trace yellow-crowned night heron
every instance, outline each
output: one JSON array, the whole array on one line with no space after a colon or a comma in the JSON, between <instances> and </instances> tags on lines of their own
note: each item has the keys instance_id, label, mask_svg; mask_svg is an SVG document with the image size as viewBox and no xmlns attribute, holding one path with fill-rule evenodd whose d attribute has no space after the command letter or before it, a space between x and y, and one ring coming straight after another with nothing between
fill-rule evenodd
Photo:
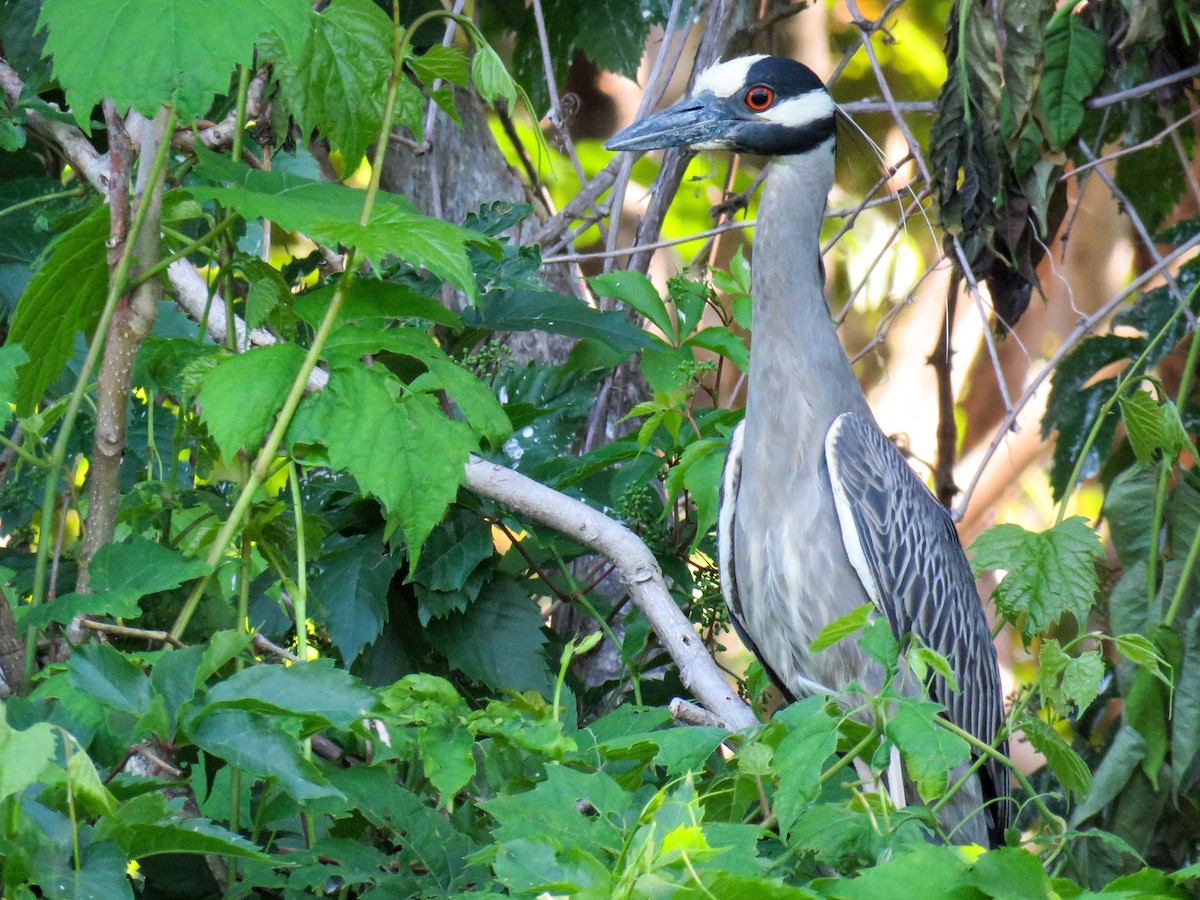
<instances>
[{"instance_id":1,"label":"yellow-crowned night heron","mask_svg":"<svg viewBox=\"0 0 1200 900\"><path fill-rule=\"evenodd\" d=\"M701 73L690 96L620 132L606 144L610 150L641 150L680 146L761 154L772 158L759 209L753 256L753 341L745 419L732 435L723 475L718 530L723 593L737 631L787 697L840 692L852 680L867 690L879 689L884 673L850 640L817 654L809 653L810 643L825 625L870 601L900 639L909 633L947 658L961 690L953 693L939 676L922 688L946 708L946 718L987 744L995 744L1004 717L996 656L968 563L949 515L878 427L837 337L826 300L818 240L835 162L836 107L817 75L791 59L755 55L720 63ZM988 758L939 817L956 842L998 845L1009 820L1009 778L1005 768ZM889 791L903 798L896 765L891 766Z\"/></svg>"}]
</instances>

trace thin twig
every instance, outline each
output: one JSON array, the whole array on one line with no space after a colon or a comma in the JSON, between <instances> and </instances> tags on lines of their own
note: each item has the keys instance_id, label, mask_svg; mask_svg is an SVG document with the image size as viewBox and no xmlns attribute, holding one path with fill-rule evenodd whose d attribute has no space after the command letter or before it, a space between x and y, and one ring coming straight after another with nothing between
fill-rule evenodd
<instances>
[{"instance_id":1,"label":"thin twig","mask_svg":"<svg viewBox=\"0 0 1200 900\"><path fill-rule=\"evenodd\" d=\"M136 628L117 624L94 621L90 619L81 619L78 624L84 628L101 633L170 644L177 648L182 649L186 645L165 631Z\"/></svg>"}]
</instances>

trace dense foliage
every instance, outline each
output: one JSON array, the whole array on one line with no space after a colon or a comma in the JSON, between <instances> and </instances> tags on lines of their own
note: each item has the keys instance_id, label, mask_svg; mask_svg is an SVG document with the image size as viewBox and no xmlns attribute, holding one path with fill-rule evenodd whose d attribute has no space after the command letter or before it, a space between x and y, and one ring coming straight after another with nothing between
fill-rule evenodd
<instances>
[{"instance_id":1,"label":"dense foliage","mask_svg":"<svg viewBox=\"0 0 1200 900\"><path fill-rule=\"evenodd\" d=\"M981 746L890 684L859 711L813 697L781 710L755 732L675 724L668 703L689 691L644 610L603 589L623 561L594 556L587 529L562 534L466 482L472 457L503 466L621 521L647 543L704 646L716 649L724 632L713 541L720 465L739 412L715 401L720 375L748 367L749 263L739 252L726 270L671 278L665 297L638 271L611 271L588 281L602 307L543 283L541 247L512 239L533 206L498 199L451 223L378 186L389 133L420 146L429 103L458 118L463 88L509 115L547 108L546 68L561 84L577 51L604 69L633 75L652 24L668 21L671 4L606 2L582 17L573 3L480 2L476 21L415 1L385 11L368 0L156 2L9 0L0 5L0 290L7 332L0 356L2 434L0 668L9 695L0 708L0 851L5 897L474 896L686 897L1185 896L1200 875L1200 639L1195 564L1200 552L1200 483L1194 474L1197 271L1189 262L1169 284L1134 296L1116 320L1125 330L1081 340L1056 368L1045 420L1059 520L1042 534L1000 525L975 542L976 569L1007 571L994 596L997 613L1040 658L1036 676L1014 692L1007 730L1040 750L1048 764L1029 778L1017 772L1019 815L1005 847L986 852L929 842L955 767ZM1053 6L1031 1L949 8L946 82L930 137L939 222L994 291L1028 301L1039 250L1061 227L1060 175L1106 143L1143 143L1191 94L1086 107L1095 92L1121 90L1186 63L1200 37L1185 6L1163 0L1131 18L1119 2ZM577 453L598 391L631 359L647 386L630 434ZM901 643L865 609L829 628L820 641L857 640L888 672L947 664L928 648ZM1117 168L1143 219L1157 231L1184 190L1184 174L1163 178L1157 144ZM928 805L893 809L850 763L884 767L898 748ZM1065 511L1075 486L1098 473L1118 570L1106 570L1099 532ZM536 330L573 339L565 360L527 359L512 351L512 335ZM575 666L606 645L616 661L607 677L582 679ZM1185 220L1158 237L1160 247L1192 249L1200 226ZM754 666L741 688L761 717L765 680ZM565 608L584 626L553 631L545 623ZM446 18L457 22L458 42L441 42ZM999 29L1008 35L1001 72L995 58Z\"/></svg>"}]
</instances>

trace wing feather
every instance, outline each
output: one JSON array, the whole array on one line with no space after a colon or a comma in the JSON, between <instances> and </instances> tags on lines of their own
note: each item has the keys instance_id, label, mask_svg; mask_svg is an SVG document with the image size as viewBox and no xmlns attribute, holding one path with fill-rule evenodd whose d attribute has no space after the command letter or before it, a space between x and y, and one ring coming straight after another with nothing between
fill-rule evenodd
<instances>
[{"instance_id":1,"label":"wing feather","mask_svg":"<svg viewBox=\"0 0 1200 900\"><path fill-rule=\"evenodd\" d=\"M949 720L986 743L994 745L1004 717L996 654L970 568L950 516L878 427L857 413L844 413L836 419L826 435L825 447L836 508L847 553L869 596L899 639L909 632L947 659L961 689L951 692L942 677L936 675L929 686L931 698L944 705ZM984 764L991 795L1002 800L988 806L991 833L998 839L1009 821L1008 775L1002 766L990 759Z\"/></svg>"}]
</instances>

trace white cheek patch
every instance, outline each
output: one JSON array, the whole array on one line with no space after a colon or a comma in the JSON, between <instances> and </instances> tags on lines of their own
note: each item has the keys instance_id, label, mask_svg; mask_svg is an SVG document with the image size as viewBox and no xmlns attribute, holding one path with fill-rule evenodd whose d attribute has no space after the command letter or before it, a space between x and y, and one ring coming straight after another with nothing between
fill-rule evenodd
<instances>
[{"instance_id":1,"label":"white cheek patch","mask_svg":"<svg viewBox=\"0 0 1200 900\"><path fill-rule=\"evenodd\" d=\"M759 119L790 128L801 128L814 122L828 119L833 115L835 107L832 99L826 91L818 89L780 102L771 108L758 114Z\"/></svg>"},{"instance_id":2,"label":"white cheek patch","mask_svg":"<svg viewBox=\"0 0 1200 900\"><path fill-rule=\"evenodd\" d=\"M755 63L767 57L763 54L758 54L717 63L706 69L696 80L693 91L693 96L708 91L720 98L727 98L743 87L746 81L748 71Z\"/></svg>"}]
</instances>

